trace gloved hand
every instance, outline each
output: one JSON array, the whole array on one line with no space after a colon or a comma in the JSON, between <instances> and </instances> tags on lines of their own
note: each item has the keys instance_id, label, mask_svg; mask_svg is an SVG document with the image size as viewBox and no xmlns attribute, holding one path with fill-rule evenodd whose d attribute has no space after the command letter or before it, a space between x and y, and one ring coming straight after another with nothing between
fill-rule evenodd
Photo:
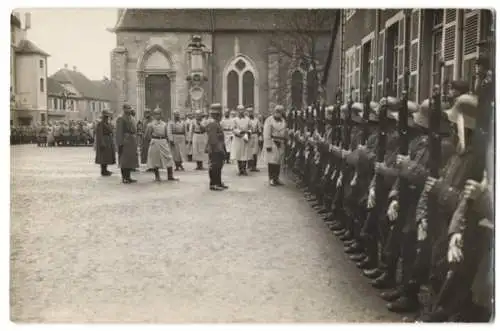
<instances>
[{"instance_id":1,"label":"gloved hand","mask_svg":"<svg viewBox=\"0 0 500 331\"><path fill-rule=\"evenodd\" d=\"M351 181L350 185L352 186L356 186L358 177L358 173L356 171Z\"/></svg>"},{"instance_id":2,"label":"gloved hand","mask_svg":"<svg viewBox=\"0 0 500 331\"><path fill-rule=\"evenodd\" d=\"M391 202L388 208L387 213L388 218L390 221L394 221L397 219L398 215L399 208L399 204L397 200L395 200Z\"/></svg>"},{"instance_id":3,"label":"gloved hand","mask_svg":"<svg viewBox=\"0 0 500 331\"><path fill-rule=\"evenodd\" d=\"M428 177L425 184L424 189L425 192L427 192L431 191L437 181L437 179L433 177Z\"/></svg>"},{"instance_id":4,"label":"gloved hand","mask_svg":"<svg viewBox=\"0 0 500 331\"><path fill-rule=\"evenodd\" d=\"M449 243L449 247L447 257L448 255L448 262L451 263L457 263L462 261L463 257L462 246L463 248L463 239L461 234L460 233L456 233L451 236Z\"/></svg>"},{"instance_id":5,"label":"gloved hand","mask_svg":"<svg viewBox=\"0 0 500 331\"><path fill-rule=\"evenodd\" d=\"M370 188L368 198L367 205L368 209L370 209L374 208L375 204L375 190L374 188Z\"/></svg>"},{"instance_id":6,"label":"gloved hand","mask_svg":"<svg viewBox=\"0 0 500 331\"><path fill-rule=\"evenodd\" d=\"M486 187L486 181L483 181L483 183L480 183L471 179L470 179L466 181L463 193L464 193L464 198L467 199L475 200L485 191Z\"/></svg>"},{"instance_id":7,"label":"gloved hand","mask_svg":"<svg viewBox=\"0 0 500 331\"><path fill-rule=\"evenodd\" d=\"M266 150L268 152L272 152L272 147L267 147Z\"/></svg>"},{"instance_id":8,"label":"gloved hand","mask_svg":"<svg viewBox=\"0 0 500 331\"><path fill-rule=\"evenodd\" d=\"M340 188L342 186L342 182L343 174L341 173L338 178L337 183L337 188Z\"/></svg>"},{"instance_id":9,"label":"gloved hand","mask_svg":"<svg viewBox=\"0 0 500 331\"><path fill-rule=\"evenodd\" d=\"M417 233L417 240L420 241L424 241L427 237L427 221L426 219L422 219L420 223L418 224Z\"/></svg>"}]
</instances>

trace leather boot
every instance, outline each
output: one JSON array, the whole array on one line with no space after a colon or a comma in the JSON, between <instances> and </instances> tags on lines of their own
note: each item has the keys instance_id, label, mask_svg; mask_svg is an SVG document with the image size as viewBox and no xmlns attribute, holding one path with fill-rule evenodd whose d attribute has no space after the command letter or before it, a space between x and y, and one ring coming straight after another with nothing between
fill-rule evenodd
<instances>
[{"instance_id":1,"label":"leather boot","mask_svg":"<svg viewBox=\"0 0 500 331\"><path fill-rule=\"evenodd\" d=\"M371 267L375 267L376 265L367 255L363 260L357 263L356 264L357 267L361 269L367 269Z\"/></svg>"},{"instance_id":2,"label":"leather boot","mask_svg":"<svg viewBox=\"0 0 500 331\"><path fill-rule=\"evenodd\" d=\"M363 270L363 275L370 279L376 279L382 275L382 271L381 270L377 268L372 268L374 269L367 269Z\"/></svg>"},{"instance_id":3,"label":"leather boot","mask_svg":"<svg viewBox=\"0 0 500 331\"><path fill-rule=\"evenodd\" d=\"M388 310L392 312L403 313L415 312L419 310L420 306L417 295L406 296L408 295L401 295L396 301L388 303L386 306Z\"/></svg>"},{"instance_id":4,"label":"leather boot","mask_svg":"<svg viewBox=\"0 0 500 331\"><path fill-rule=\"evenodd\" d=\"M168 167L167 170L168 178L166 178L170 181L178 181L178 178L175 178L173 175L173 169L172 167Z\"/></svg>"},{"instance_id":5,"label":"leather boot","mask_svg":"<svg viewBox=\"0 0 500 331\"><path fill-rule=\"evenodd\" d=\"M153 170L155 177L155 181L160 182L161 180L159 170L158 168L154 168Z\"/></svg>"},{"instance_id":6,"label":"leather boot","mask_svg":"<svg viewBox=\"0 0 500 331\"><path fill-rule=\"evenodd\" d=\"M387 289L392 287L395 285L395 281L393 277L387 272L384 272L377 278L371 282L372 287L373 287L377 289Z\"/></svg>"},{"instance_id":7,"label":"leather boot","mask_svg":"<svg viewBox=\"0 0 500 331\"><path fill-rule=\"evenodd\" d=\"M366 257L364 253L360 253L358 254L353 254L349 255L349 257L352 261L357 262L364 260Z\"/></svg>"},{"instance_id":8,"label":"leather boot","mask_svg":"<svg viewBox=\"0 0 500 331\"><path fill-rule=\"evenodd\" d=\"M404 294L404 290L403 286L398 286L396 288L382 292L380 295L381 298L386 301L391 302L398 299L399 298Z\"/></svg>"}]
</instances>

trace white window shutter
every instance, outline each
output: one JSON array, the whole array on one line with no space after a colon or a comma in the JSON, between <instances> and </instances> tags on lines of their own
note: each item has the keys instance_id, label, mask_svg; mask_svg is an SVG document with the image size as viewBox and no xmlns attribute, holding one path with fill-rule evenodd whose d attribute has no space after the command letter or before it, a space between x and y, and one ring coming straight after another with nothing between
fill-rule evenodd
<instances>
[{"instance_id":1,"label":"white window shutter","mask_svg":"<svg viewBox=\"0 0 500 331\"><path fill-rule=\"evenodd\" d=\"M445 74L442 78L441 85L447 80L453 79L454 68L456 65L457 54L455 54L456 34L456 27L457 9L444 9L444 22L443 31L442 38L443 36L442 49L442 56L445 63Z\"/></svg>"},{"instance_id":2,"label":"white window shutter","mask_svg":"<svg viewBox=\"0 0 500 331\"><path fill-rule=\"evenodd\" d=\"M384 65L385 47L385 29L379 32L377 48L378 61L377 66L377 71L375 79L377 83L376 94L377 99L375 100L380 100L383 96L383 89L385 77L384 73L385 71Z\"/></svg>"},{"instance_id":3,"label":"white window shutter","mask_svg":"<svg viewBox=\"0 0 500 331\"><path fill-rule=\"evenodd\" d=\"M411 18L411 28L410 35L411 39L410 44L410 79L409 81L410 85L409 98L417 102L421 101L420 100L419 87L420 60L420 44L419 44L421 28L421 20L422 10L417 10L412 13Z\"/></svg>"}]
</instances>

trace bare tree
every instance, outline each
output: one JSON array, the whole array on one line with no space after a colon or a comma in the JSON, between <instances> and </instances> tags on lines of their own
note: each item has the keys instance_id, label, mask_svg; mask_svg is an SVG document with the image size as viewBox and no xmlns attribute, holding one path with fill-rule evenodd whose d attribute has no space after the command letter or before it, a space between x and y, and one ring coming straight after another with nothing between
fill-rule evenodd
<instances>
[{"instance_id":1,"label":"bare tree","mask_svg":"<svg viewBox=\"0 0 500 331\"><path fill-rule=\"evenodd\" d=\"M270 40L271 50L279 55L283 64L287 65L289 74L297 70L304 74L305 92L305 103L310 104L318 99L321 92L321 78L322 68L325 64L328 53L328 48L331 37L331 33L334 26L338 10L326 10L317 9L313 10L294 10L284 11L277 20L277 29L272 34ZM290 81L291 75L287 74L288 78L285 82L280 81L279 86L269 87L278 91L272 91L280 95L289 95L291 91Z\"/></svg>"}]
</instances>

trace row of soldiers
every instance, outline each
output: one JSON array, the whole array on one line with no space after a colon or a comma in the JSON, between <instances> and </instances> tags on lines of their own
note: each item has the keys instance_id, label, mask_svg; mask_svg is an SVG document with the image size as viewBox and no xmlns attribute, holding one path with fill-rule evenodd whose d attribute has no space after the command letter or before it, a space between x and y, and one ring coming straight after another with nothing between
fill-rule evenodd
<instances>
[{"instance_id":1,"label":"row of soldiers","mask_svg":"<svg viewBox=\"0 0 500 331\"><path fill-rule=\"evenodd\" d=\"M95 123L88 121L54 121L56 122L42 123L39 122L30 126L11 126L10 131L12 145L17 144L31 144L35 143L39 146L70 146L83 145L90 146L93 144Z\"/></svg>"},{"instance_id":2,"label":"row of soldiers","mask_svg":"<svg viewBox=\"0 0 500 331\"><path fill-rule=\"evenodd\" d=\"M478 86L473 94L469 92L468 84L462 81L453 81L447 92L436 86L431 97L420 104L408 100L406 92L400 99L388 95L388 80L384 87L384 96L379 103L373 101L369 88L362 103L350 101L342 106L338 100L335 106L325 107L313 106L304 111L290 111L287 116L289 140L287 146L286 167L292 170L292 177L304 191L306 198L324 219L331 231L343 241L345 252L380 293L390 311L404 313L416 313L415 321L433 322L444 321L488 321L492 315L492 240L493 236L492 181L493 160L485 158L493 155L491 135L491 116L493 112L494 82L486 60L480 59L478 63Z\"/></svg>"}]
</instances>

